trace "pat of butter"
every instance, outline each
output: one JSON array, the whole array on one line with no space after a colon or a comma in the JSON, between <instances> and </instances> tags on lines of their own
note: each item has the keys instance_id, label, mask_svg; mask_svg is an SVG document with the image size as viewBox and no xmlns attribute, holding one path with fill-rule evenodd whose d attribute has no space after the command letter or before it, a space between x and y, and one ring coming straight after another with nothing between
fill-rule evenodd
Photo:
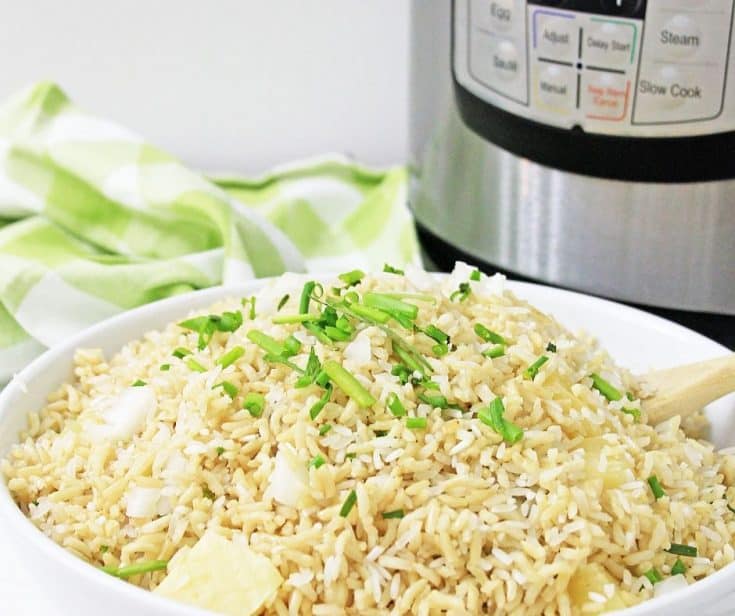
<instances>
[{"instance_id":1,"label":"pat of butter","mask_svg":"<svg viewBox=\"0 0 735 616\"><path fill-rule=\"evenodd\" d=\"M283 580L279 573L269 559L252 551L244 545L226 539L210 531L205 534L191 549L183 548L171 561L167 575L154 592L169 598L229 616L251 616L274 597Z\"/></svg>"}]
</instances>

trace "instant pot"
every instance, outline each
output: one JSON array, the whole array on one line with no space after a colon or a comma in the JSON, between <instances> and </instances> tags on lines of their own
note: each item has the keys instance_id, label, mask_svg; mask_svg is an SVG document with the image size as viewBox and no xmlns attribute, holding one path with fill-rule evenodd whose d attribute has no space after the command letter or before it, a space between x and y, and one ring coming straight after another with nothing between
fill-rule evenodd
<instances>
[{"instance_id":1,"label":"instant pot","mask_svg":"<svg viewBox=\"0 0 735 616\"><path fill-rule=\"evenodd\" d=\"M426 254L441 267L461 257L492 270L658 309L733 346L735 342L735 52L733 41L733 0L414 0L412 8L411 139L414 172L411 201Z\"/></svg>"}]
</instances>

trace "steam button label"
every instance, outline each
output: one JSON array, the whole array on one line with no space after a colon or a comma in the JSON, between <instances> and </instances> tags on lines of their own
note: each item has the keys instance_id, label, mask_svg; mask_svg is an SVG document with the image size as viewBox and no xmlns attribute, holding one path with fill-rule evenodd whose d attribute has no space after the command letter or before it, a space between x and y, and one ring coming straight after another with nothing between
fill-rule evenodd
<instances>
[{"instance_id":1,"label":"steam button label","mask_svg":"<svg viewBox=\"0 0 735 616\"><path fill-rule=\"evenodd\" d=\"M680 58L690 57L698 52L703 43L701 31L696 23L689 17L685 15L675 15L663 25L658 34L658 42L659 48L671 57Z\"/></svg>"}]
</instances>

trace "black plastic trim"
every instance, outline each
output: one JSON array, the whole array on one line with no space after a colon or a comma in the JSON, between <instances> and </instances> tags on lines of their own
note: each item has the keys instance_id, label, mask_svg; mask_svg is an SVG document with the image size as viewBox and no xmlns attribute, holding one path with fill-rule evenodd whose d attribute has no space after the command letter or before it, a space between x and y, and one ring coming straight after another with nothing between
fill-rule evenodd
<instances>
[{"instance_id":1,"label":"black plastic trim","mask_svg":"<svg viewBox=\"0 0 735 616\"><path fill-rule=\"evenodd\" d=\"M735 315L729 315L688 311L656 307L626 302L621 302L635 307L681 324L695 330L735 351ZM425 253L437 268L442 271L450 271L458 259L476 266L486 273L502 273L515 280L545 284L550 283L522 275L497 267L470 254L450 244L417 222L418 235ZM569 288L558 285L551 285L560 288ZM615 301L621 301L614 298L606 298ZM581 291L578 288L569 290Z\"/></svg>"},{"instance_id":2,"label":"black plastic trim","mask_svg":"<svg viewBox=\"0 0 735 616\"><path fill-rule=\"evenodd\" d=\"M468 127L485 139L512 153L547 166L575 173L611 179L643 182L676 183L735 179L735 131L698 136L667 138L629 138L587 133L578 127L568 130L538 123L505 111L483 101L465 89L454 79L456 101L461 117Z\"/></svg>"},{"instance_id":3,"label":"black plastic trim","mask_svg":"<svg viewBox=\"0 0 735 616\"><path fill-rule=\"evenodd\" d=\"M614 0L528 0L528 4L573 11L628 18L644 19L646 8L646 0L624 0L620 5Z\"/></svg>"}]
</instances>

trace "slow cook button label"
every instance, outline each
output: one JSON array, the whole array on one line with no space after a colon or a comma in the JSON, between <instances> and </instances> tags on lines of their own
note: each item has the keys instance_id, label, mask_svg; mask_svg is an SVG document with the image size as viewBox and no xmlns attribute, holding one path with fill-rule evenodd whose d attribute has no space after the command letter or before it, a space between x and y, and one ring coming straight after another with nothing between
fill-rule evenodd
<instances>
[{"instance_id":1,"label":"slow cook button label","mask_svg":"<svg viewBox=\"0 0 735 616\"><path fill-rule=\"evenodd\" d=\"M628 103L630 96L630 82L624 75L602 72L598 73L590 71L583 75L582 92L582 99L583 107L588 118L609 121L622 121L627 117Z\"/></svg>"}]
</instances>

